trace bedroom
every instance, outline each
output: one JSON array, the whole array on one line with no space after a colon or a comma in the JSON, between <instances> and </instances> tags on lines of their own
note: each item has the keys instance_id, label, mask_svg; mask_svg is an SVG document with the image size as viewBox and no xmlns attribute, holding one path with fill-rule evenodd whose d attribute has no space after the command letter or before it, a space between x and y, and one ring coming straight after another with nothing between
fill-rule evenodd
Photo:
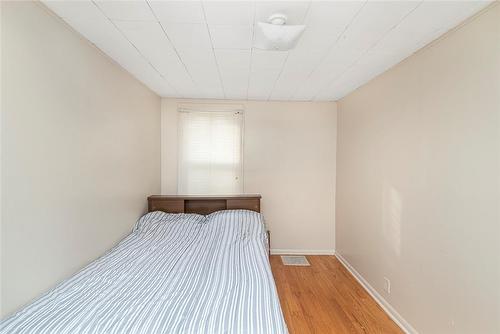
<instances>
[{"instance_id":1,"label":"bedroom","mask_svg":"<svg viewBox=\"0 0 500 334\"><path fill-rule=\"evenodd\" d=\"M1 333L355 333L500 333L500 321L500 5L492 1L1 1ZM284 265L281 256L305 256L309 266Z\"/></svg>"}]
</instances>

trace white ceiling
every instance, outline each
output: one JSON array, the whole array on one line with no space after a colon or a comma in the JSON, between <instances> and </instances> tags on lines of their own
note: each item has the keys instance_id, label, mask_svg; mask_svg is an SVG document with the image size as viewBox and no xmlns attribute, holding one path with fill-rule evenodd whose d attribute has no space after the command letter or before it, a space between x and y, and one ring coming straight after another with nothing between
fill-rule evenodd
<instances>
[{"instance_id":1,"label":"white ceiling","mask_svg":"<svg viewBox=\"0 0 500 334\"><path fill-rule=\"evenodd\" d=\"M121 1L43 1L47 6L70 25L137 78L161 96L171 97L300 101L329 101L339 99L416 51L486 6L489 1L210 1L155 1L151 0ZM288 24L306 24L306 29L296 48L288 52L264 51L252 48L255 22L264 21L275 12L284 13L289 17Z\"/></svg>"}]
</instances>

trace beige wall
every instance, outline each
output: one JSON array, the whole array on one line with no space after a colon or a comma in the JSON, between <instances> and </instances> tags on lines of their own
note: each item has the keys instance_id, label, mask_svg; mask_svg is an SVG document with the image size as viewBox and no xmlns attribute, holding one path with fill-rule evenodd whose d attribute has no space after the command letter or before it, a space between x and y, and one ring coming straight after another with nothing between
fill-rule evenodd
<instances>
[{"instance_id":1,"label":"beige wall","mask_svg":"<svg viewBox=\"0 0 500 334\"><path fill-rule=\"evenodd\" d=\"M160 99L46 10L42 5L30 2L2 3L2 180L1 299L3 316L17 309L102 254L130 231L135 221L145 210L146 195L160 191Z\"/></svg>"},{"instance_id":2,"label":"beige wall","mask_svg":"<svg viewBox=\"0 0 500 334\"><path fill-rule=\"evenodd\" d=\"M231 101L228 103L239 103L244 105L244 191L248 193L261 193L263 197L262 202L262 212L271 231L272 247L276 252L321 253L332 253L334 249L334 198L335 176L336 122L336 103L270 102L245 102ZM163 99L162 116L162 191L166 194L175 194L177 190L177 103L185 100Z\"/></svg>"},{"instance_id":3,"label":"beige wall","mask_svg":"<svg viewBox=\"0 0 500 334\"><path fill-rule=\"evenodd\" d=\"M492 8L339 101L337 175L336 249L419 333L500 333L500 164L500 5ZM391 295L384 291L384 276L392 281Z\"/></svg>"}]
</instances>

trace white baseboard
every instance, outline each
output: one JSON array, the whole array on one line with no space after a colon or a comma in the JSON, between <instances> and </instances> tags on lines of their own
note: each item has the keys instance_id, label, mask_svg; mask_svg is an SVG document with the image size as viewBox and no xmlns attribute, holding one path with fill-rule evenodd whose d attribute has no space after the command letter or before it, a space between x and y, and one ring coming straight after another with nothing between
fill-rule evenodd
<instances>
[{"instance_id":1,"label":"white baseboard","mask_svg":"<svg viewBox=\"0 0 500 334\"><path fill-rule=\"evenodd\" d=\"M405 333L410 334L418 334L415 328L412 327L391 305L369 284L354 268L349 262L338 253L334 254L344 266L356 279L364 288L384 310L390 317Z\"/></svg>"},{"instance_id":2,"label":"white baseboard","mask_svg":"<svg viewBox=\"0 0 500 334\"><path fill-rule=\"evenodd\" d=\"M271 249L271 254L274 255L335 255L335 250L328 250L330 249L322 250L313 250L307 249L309 250L299 249Z\"/></svg>"}]
</instances>

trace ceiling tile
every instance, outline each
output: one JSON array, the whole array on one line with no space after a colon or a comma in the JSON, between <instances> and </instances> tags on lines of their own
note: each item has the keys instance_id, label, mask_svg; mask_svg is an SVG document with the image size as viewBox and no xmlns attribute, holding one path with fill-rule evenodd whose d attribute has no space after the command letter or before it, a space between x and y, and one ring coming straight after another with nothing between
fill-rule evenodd
<instances>
[{"instance_id":1,"label":"ceiling tile","mask_svg":"<svg viewBox=\"0 0 500 334\"><path fill-rule=\"evenodd\" d=\"M307 79L310 72L308 70L304 70L299 67L295 67L294 69L285 69L280 75L272 93L270 97L271 100L289 100L293 94L297 89L302 82Z\"/></svg>"},{"instance_id":2,"label":"ceiling tile","mask_svg":"<svg viewBox=\"0 0 500 334\"><path fill-rule=\"evenodd\" d=\"M213 51L212 49L201 52L199 50L186 48L187 49L180 49L179 54L182 60L187 66L191 66L210 67L216 68L216 62Z\"/></svg>"},{"instance_id":3,"label":"ceiling tile","mask_svg":"<svg viewBox=\"0 0 500 334\"><path fill-rule=\"evenodd\" d=\"M201 89L199 95L194 96L193 98L206 99L224 99L226 98L222 90L221 89L207 88L205 89Z\"/></svg>"},{"instance_id":4,"label":"ceiling tile","mask_svg":"<svg viewBox=\"0 0 500 334\"><path fill-rule=\"evenodd\" d=\"M155 18L150 9L148 5L145 0L125 1L94 0L98 7L104 12L107 17L111 19L126 20L135 20L154 21Z\"/></svg>"},{"instance_id":5,"label":"ceiling tile","mask_svg":"<svg viewBox=\"0 0 500 334\"><path fill-rule=\"evenodd\" d=\"M330 100L340 98L392 66L486 6L491 1L246 1L173 1L141 0L132 2L95 1L44 1L44 3L71 26L132 74L159 94L166 96L212 98L245 98L270 100ZM280 52L251 49L253 23L257 21L266 21L270 15L281 11L289 17L288 24L306 24L306 29L295 49L288 52Z\"/></svg>"},{"instance_id":6,"label":"ceiling tile","mask_svg":"<svg viewBox=\"0 0 500 334\"><path fill-rule=\"evenodd\" d=\"M196 84L201 88L204 86L218 85L221 83L219 77L218 70L214 67L210 67L195 65L189 65L188 68Z\"/></svg>"},{"instance_id":7,"label":"ceiling tile","mask_svg":"<svg viewBox=\"0 0 500 334\"><path fill-rule=\"evenodd\" d=\"M221 75L224 86L224 90L227 98L240 99L246 98L248 87L248 78L249 74L248 69L244 70L225 70L221 69Z\"/></svg>"},{"instance_id":8,"label":"ceiling tile","mask_svg":"<svg viewBox=\"0 0 500 334\"><path fill-rule=\"evenodd\" d=\"M321 85L315 84L317 85L307 85L301 86L298 90L294 92L290 99L294 101L310 101L316 96L317 92L321 89Z\"/></svg>"},{"instance_id":9,"label":"ceiling tile","mask_svg":"<svg viewBox=\"0 0 500 334\"><path fill-rule=\"evenodd\" d=\"M172 87L166 80L156 73L152 72L142 71L133 74L137 79L143 83L160 96L165 97L175 97L184 96L180 91L172 88Z\"/></svg>"},{"instance_id":10,"label":"ceiling tile","mask_svg":"<svg viewBox=\"0 0 500 334\"><path fill-rule=\"evenodd\" d=\"M301 100L310 100L314 98L321 89L328 86L352 67L363 54L356 51L350 52L347 51L343 52L337 49L337 52L333 52L328 55L295 92L294 97Z\"/></svg>"},{"instance_id":11,"label":"ceiling tile","mask_svg":"<svg viewBox=\"0 0 500 334\"><path fill-rule=\"evenodd\" d=\"M288 54L288 51L272 51L258 50L254 49L252 53L251 66L252 70L263 69L281 69Z\"/></svg>"},{"instance_id":12,"label":"ceiling tile","mask_svg":"<svg viewBox=\"0 0 500 334\"><path fill-rule=\"evenodd\" d=\"M409 15L405 19L397 28L404 31L424 31L437 30L445 28L450 29L458 24L479 10L491 3L487 1L425 1Z\"/></svg>"},{"instance_id":13,"label":"ceiling tile","mask_svg":"<svg viewBox=\"0 0 500 334\"><path fill-rule=\"evenodd\" d=\"M197 52L205 52L212 49L212 46L208 31L206 24L195 24L173 23L161 21L161 23L175 48L197 50Z\"/></svg>"},{"instance_id":14,"label":"ceiling tile","mask_svg":"<svg viewBox=\"0 0 500 334\"><path fill-rule=\"evenodd\" d=\"M115 21L116 25L128 39L151 64L161 74L176 88L181 92L185 90L193 89L194 85L189 75L172 46L166 37L158 22L134 21Z\"/></svg>"},{"instance_id":15,"label":"ceiling tile","mask_svg":"<svg viewBox=\"0 0 500 334\"><path fill-rule=\"evenodd\" d=\"M172 46L166 37L158 22L136 21L114 21L115 25L120 29L130 42L151 62L159 69L162 74L166 74L166 68L168 68L171 62L178 62L178 58Z\"/></svg>"},{"instance_id":16,"label":"ceiling tile","mask_svg":"<svg viewBox=\"0 0 500 334\"><path fill-rule=\"evenodd\" d=\"M366 51L378 41L403 19L405 16L418 6L418 2L369 2L359 10L352 23L348 27L344 35L330 49L328 54L317 68L313 72L309 78L297 91L294 96L298 98L315 98L325 86L329 86L337 78L351 68ZM316 84L310 84L314 80ZM320 86L316 83L321 82Z\"/></svg>"},{"instance_id":17,"label":"ceiling tile","mask_svg":"<svg viewBox=\"0 0 500 334\"><path fill-rule=\"evenodd\" d=\"M233 26L227 25L216 25L214 26L209 26L210 34L213 44L213 48L224 49L250 49L252 45L252 26L243 26L237 25Z\"/></svg>"},{"instance_id":18,"label":"ceiling tile","mask_svg":"<svg viewBox=\"0 0 500 334\"><path fill-rule=\"evenodd\" d=\"M251 50L240 50L220 49L216 49L215 52L218 64L221 69L226 69L230 71L232 70L241 69L248 70L250 66Z\"/></svg>"},{"instance_id":19,"label":"ceiling tile","mask_svg":"<svg viewBox=\"0 0 500 334\"><path fill-rule=\"evenodd\" d=\"M122 65L131 65L135 62L143 64L145 61L131 44L108 19L103 16L99 19L91 19L67 18L64 20L86 38L111 57Z\"/></svg>"},{"instance_id":20,"label":"ceiling tile","mask_svg":"<svg viewBox=\"0 0 500 334\"><path fill-rule=\"evenodd\" d=\"M185 71L183 71L177 75L171 69L166 76L166 78L171 86L177 90L181 96L185 97L189 97L190 92L198 91L198 85L192 80L191 76L186 75Z\"/></svg>"},{"instance_id":21,"label":"ceiling tile","mask_svg":"<svg viewBox=\"0 0 500 334\"><path fill-rule=\"evenodd\" d=\"M284 70L291 70L295 71L300 70L301 72L305 72L309 73L313 71L319 64L324 57L324 52L315 52L313 51L307 52L296 50L292 50L289 54L286 60Z\"/></svg>"},{"instance_id":22,"label":"ceiling tile","mask_svg":"<svg viewBox=\"0 0 500 334\"><path fill-rule=\"evenodd\" d=\"M225 98L225 95L221 85L219 84L214 84L210 82L199 88L199 96L196 97L202 98L223 99Z\"/></svg>"},{"instance_id":23,"label":"ceiling tile","mask_svg":"<svg viewBox=\"0 0 500 334\"><path fill-rule=\"evenodd\" d=\"M203 6L207 23L210 25L216 25L220 24L225 25L252 25L254 16L254 1L204 1Z\"/></svg>"},{"instance_id":24,"label":"ceiling tile","mask_svg":"<svg viewBox=\"0 0 500 334\"><path fill-rule=\"evenodd\" d=\"M393 54L371 52L364 55L355 66L351 67L336 79L322 89L316 94L315 99L339 99L349 92L356 89L385 71L399 61L400 57Z\"/></svg>"},{"instance_id":25,"label":"ceiling tile","mask_svg":"<svg viewBox=\"0 0 500 334\"><path fill-rule=\"evenodd\" d=\"M420 2L412 1L374 2L368 2L361 9L338 42L339 48L351 50L356 49L363 50L367 50L383 37L387 33L399 23L409 13L418 6Z\"/></svg>"},{"instance_id":26,"label":"ceiling tile","mask_svg":"<svg viewBox=\"0 0 500 334\"><path fill-rule=\"evenodd\" d=\"M278 13L283 14L287 16L287 24L292 25L297 25L304 24L305 18L311 1L256 1L256 13L255 22L268 22L269 17L274 14Z\"/></svg>"},{"instance_id":27,"label":"ceiling tile","mask_svg":"<svg viewBox=\"0 0 500 334\"><path fill-rule=\"evenodd\" d=\"M331 83L332 79L331 73L327 71L320 71L315 71L308 76L308 78L301 82L292 96L292 100L312 100L318 92L321 89Z\"/></svg>"},{"instance_id":28,"label":"ceiling tile","mask_svg":"<svg viewBox=\"0 0 500 334\"><path fill-rule=\"evenodd\" d=\"M359 63L352 67L353 68L340 77L341 78L347 75L349 79L355 80L358 87L379 75L387 70L399 62L400 58L398 55L381 53L375 53L371 52L364 55L362 59L360 59Z\"/></svg>"},{"instance_id":29,"label":"ceiling tile","mask_svg":"<svg viewBox=\"0 0 500 334\"><path fill-rule=\"evenodd\" d=\"M412 12L394 29L375 45L374 49L377 51L390 52L396 52L405 57L434 40L451 28L455 26L473 13L488 4L483 1L449 1L445 2L439 1L434 2L424 2Z\"/></svg>"},{"instance_id":30,"label":"ceiling tile","mask_svg":"<svg viewBox=\"0 0 500 334\"><path fill-rule=\"evenodd\" d=\"M321 91L315 96L314 100L337 100L343 97L348 93L356 89L362 85L363 78L361 77L362 73L356 70L352 70L341 78L333 83L329 88Z\"/></svg>"},{"instance_id":31,"label":"ceiling tile","mask_svg":"<svg viewBox=\"0 0 500 334\"><path fill-rule=\"evenodd\" d=\"M194 81L199 88L202 89L206 86L210 87L215 85L216 86L220 86L220 79L216 61L212 50L209 52L198 52L194 49L181 52L181 58L186 66Z\"/></svg>"},{"instance_id":32,"label":"ceiling tile","mask_svg":"<svg viewBox=\"0 0 500 334\"><path fill-rule=\"evenodd\" d=\"M355 15L363 6L365 2L361 1L312 1L307 15L306 22L308 28L323 29L344 30L352 20Z\"/></svg>"},{"instance_id":33,"label":"ceiling tile","mask_svg":"<svg viewBox=\"0 0 500 334\"><path fill-rule=\"evenodd\" d=\"M201 1L150 1L149 2L157 18L161 21L175 23L205 23L202 4Z\"/></svg>"},{"instance_id":34,"label":"ceiling tile","mask_svg":"<svg viewBox=\"0 0 500 334\"><path fill-rule=\"evenodd\" d=\"M54 12L58 16L63 18L86 19L100 18L104 16L102 13L93 2L87 1L56 1L42 0L43 3Z\"/></svg>"},{"instance_id":35,"label":"ceiling tile","mask_svg":"<svg viewBox=\"0 0 500 334\"><path fill-rule=\"evenodd\" d=\"M338 29L323 29L311 27L306 26L306 28L299 40L294 50L298 50L306 52L312 51L317 52L322 52L326 53L335 43L341 35L342 30Z\"/></svg>"},{"instance_id":36,"label":"ceiling tile","mask_svg":"<svg viewBox=\"0 0 500 334\"><path fill-rule=\"evenodd\" d=\"M221 78L222 76L224 82L232 83L243 84L247 85L249 78L249 73L248 69L246 70L242 69L238 70L229 70L223 69L225 70L221 70Z\"/></svg>"},{"instance_id":37,"label":"ceiling tile","mask_svg":"<svg viewBox=\"0 0 500 334\"><path fill-rule=\"evenodd\" d=\"M79 32L115 61L121 66L157 93L166 96L172 96L180 93L163 78L117 29L109 20L102 15L101 19L81 19L65 18L66 22Z\"/></svg>"},{"instance_id":38,"label":"ceiling tile","mask_svg":"<svg viewBox=\"0 0 500 334\"><path fill-rule=\"evenodd\" d=\"M236 100L243 100L247 99L247 89L244 87L239 87L229 92L226 91L226 95L225 95L227 99Z\"/></svg>"},{"instance_id":39,"label":"ceiling tile","mask_svg":"<svg viewBox=\"0 0 500 334\"><path fill-rule=\"evenodd\" d=\"M322 63L317 67L316 71L321 72L328 73L332 76L336 76L334 75L341 70L349 67L356 63L362 56L366 52L358 49L343 49L335 45L331 50L331 51L324 59Z\"/></svg>"},{"instance_id":40,"label":"ceiling tile","mask_svg":"<svg viewBox=\"0 0 500 334\"><path fill-rule=\"evenodd\" d=\"M248 92L248 99L258 99L267 100L271 93L278 78L281 69L268 69L261 71L252 71L250 74L250 78Z\"/></svg>"}]
</instances>

